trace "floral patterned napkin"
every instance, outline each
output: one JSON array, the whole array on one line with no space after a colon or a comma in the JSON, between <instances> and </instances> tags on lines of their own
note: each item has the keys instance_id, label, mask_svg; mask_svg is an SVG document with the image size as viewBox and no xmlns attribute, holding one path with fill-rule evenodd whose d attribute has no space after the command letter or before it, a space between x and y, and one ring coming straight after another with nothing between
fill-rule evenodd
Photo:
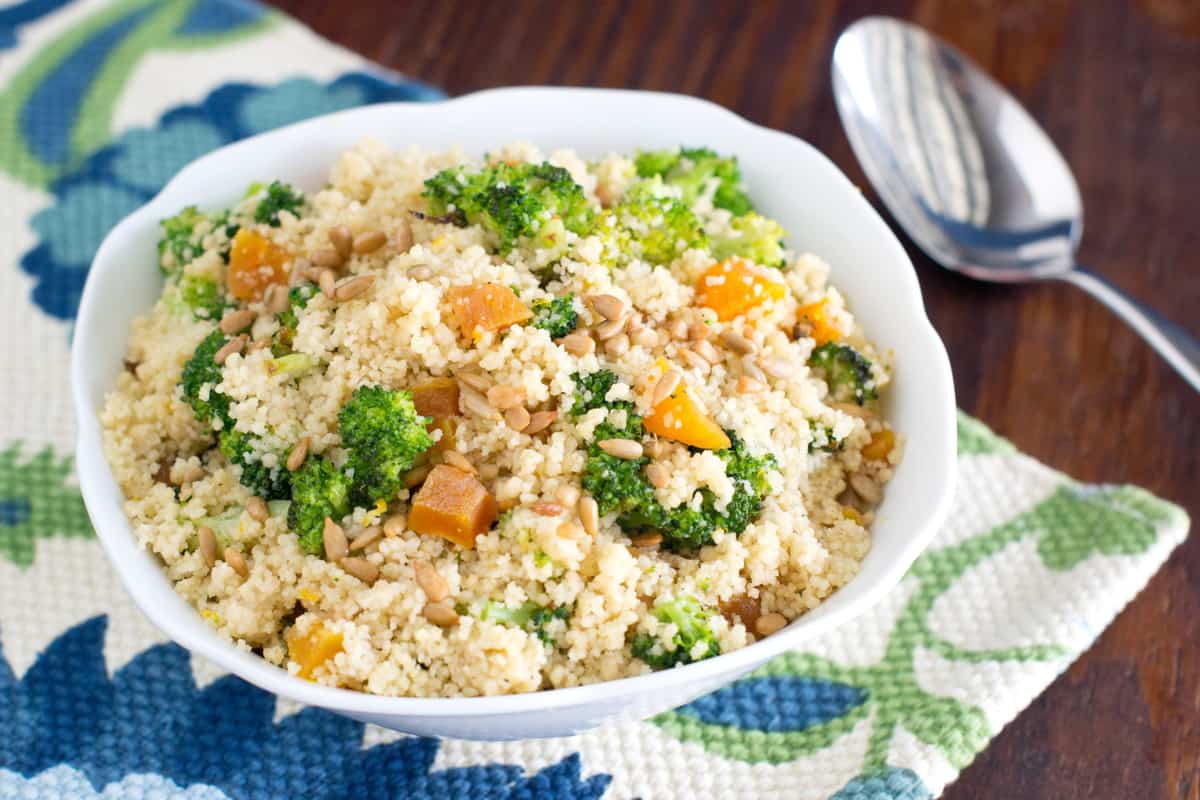
<instances>
[{"instance_id":1,"label":"floral patterned napkin","mask_svg":"<svg viewBox=\"0 0 1200 800\"><path fill-rule=\"evenodd\" d=\"M214 147L306 117L371 102L438 99L436 90L375 68L276 13L240 0L125 0L113 3L26 0L0 7L0 338L0 651L0 797L266 798L270 797L687 798L718 796L879 799L933 797L1109 623L1184 537L1189 522L1181 510L1132 487L1082 486L1022 455L968 416L959 417L959 491L949 522L898 588L865 617L731 686L647 722L624 724L561 740L491 743L410 738L276 699L171 645L138 614L100 553L72 476L73 424L66 373L72 321L93 252L114 223L150 198L181 166Z\"/></svg>"}]
</instances>

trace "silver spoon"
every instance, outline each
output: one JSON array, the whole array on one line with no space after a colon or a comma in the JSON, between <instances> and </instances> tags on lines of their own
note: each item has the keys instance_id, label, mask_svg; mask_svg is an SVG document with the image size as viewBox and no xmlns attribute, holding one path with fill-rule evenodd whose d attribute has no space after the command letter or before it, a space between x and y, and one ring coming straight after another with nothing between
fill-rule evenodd
<instances>
[{"instance_id":1,"label":"silver spoon","mask_svg":"<svg viewBox=\"0 0 1200 800\"><path fill-rule=\"evenodd\" d=\"M986 281L1015 282L1051 278L1066 281L1086 290L1126 321L1199 391L1200 387L1200 340L1076 263L1075 256L1082 230L1082 204L1076 182L1065 160L1039 125L1010 94L958 51L917 26L882 16L856 21L840 36L833 53L832 78L837 107L851 145L882 200L914 241L941 266Z\"/></svg>"}]
</instances>

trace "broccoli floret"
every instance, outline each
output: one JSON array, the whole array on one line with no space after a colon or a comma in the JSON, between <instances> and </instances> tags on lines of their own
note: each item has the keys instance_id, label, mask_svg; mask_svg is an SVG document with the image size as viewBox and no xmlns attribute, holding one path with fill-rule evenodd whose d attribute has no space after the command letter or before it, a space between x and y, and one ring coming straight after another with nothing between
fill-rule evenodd
<instances>
[{"instance_id":1,"label":"broccoli floret","mask_svg":"<svg viewBox=\"0 0 1200 800\"><path fill-rule=\"evenodd\" d=\"M810 419L809 423L810 431L810 442L808 448L809 453L820 451L831 453L841 449L844 442L834 436L831 428L825 423Z\"/></svg>"},{"instance_id":2,"label":"broccoli floret","mask_svg":"<svg viewBox=\"0 0 1200 800\"><path fill-rule=\"evenodd\" d=\"M607 420L597 426L590 444L582 478L582 487L595 498L602 514L617 513L617 524L628 534L653 530L662 533L665 546L677 550L693 550L711 543L716 529L721 528L736 534L741 533L757 516L770 489L766 475L775 462L772 456L753 457L734 433L728 432L732 446L715 453L726 463L726 472L738 489L724 510L717 511L715 496L707 489L701 489L702 504L698 510L685 505L671 509L663 508L643 470L650 460L646 455L636 459L620 459L603 451L596 443L605 439L624 438L640 441L643 437L643 421L629 401L607 402L604 396L619 379L609 370L601 370L586 376L576 375L576 399L570 415L577 417L596 407L626 411L625 426L620 429Z\"/></svg>"},{"instance_id":3,"label":"broccoli floret","mask_svg":"<svg viewBox=\"0 0 1200 800\"><path fill-rule=\"evenodd\" d=\"M699 219L685 202L675 197L658 177L634 183L626 192L618 204L601 215L595 230L607 242L606 257L613 264L622 264L632 257L654 264L668 264L689 249L707 247L707 239Z\"/></svg>"},{"instance_id":4,"label":"broccoli floret","mask_svg":"<svg viewBox=\"0 0 1200 800\"><path fill-rule=\"evenodd\" d=\"M576 387L575 401L569 413L576 418L596 408L623 408L631 411L634 405L628 402L610 403L605 400L607 393L619 380L615 373L606 369L602 369L586 375L576 373L573 377Z\"/></svg>"},{"instance_id":5,"label":"broccoli floret","mask_svg":"<svg viewBox=\"0 0 1200 800\"><path fill-rule=\"evenodd\" d=\"M737 489L723 512L717 512L712 498L706 495L703 506L706 512L711 509L719 526L732 533L741 533L760 513L764 501L770 490L767 473L777 465L773 456L756 457L750 454L741 440L731 432L727 431L732 447L715 452L725 462L726 474L734 483Z\"/></svg>"},{"instance_id":6,"label":"broccoli floret","mask_svg":"<svg viewBox=\"0 0 1200 800\"><path fill-rule=\"evenodd\" d=\"M218 439L220 452L233 464L237 466L241 483L258 496L268 500L281 500L290 497L290 475L284 466L266 467L261 460L261 454L255 451L254 445L256 437L233 429L229 427L221 431Z\"/></svg>"},{"instance_id":7,"label":"broccoli floret","mask_svg":"<svg viewBox=\"0 0 1200 800\"><path fill-rule=\"evenodd\" d=\"M164 233L158 244L160 267L164 273L169 274L185 266L202 253L195 230L196 225L207 218L194 206L189 206L174 216L162 220L160 224ZM168 268L164 263L164 257L169 253L172 258L172 266Z\"/></svg>"},{"instance_id":8,"label":"broccoli floret","mask_svg":"<svg viewBox=\"0 0 1200 800\"><path fill-rule=\"evenodd\" d=\"M713 256L720 261L731 256L740 256L761 265L779 268L786 266L786 260L782 243L785 232L778 222L755 213L751 213L731 220L730 225L732 233L726 236L713 237L711 247Z\"/></svg>"},{"instance_id":9,"label":"broccoli floret","mask_svg":"<svg viewBox=\"0 0 1200 800\"><path fill-rule=\"evenodd\" d=\"M319 291L314 283L305 283L294 287L289 290L289 305L287 309L276 316L280 326L272 338L271 350L273 355L280 357L291 353L300 313L311 299Z\"/></svg>"},{"instance_id":10,"label":"broccoli floret","mask_svg":"<svg viewBox=\"0 0 1200 800\"><path fill-rule=\"evenodd\" d=\"M678 150L654 151L639 153L635 161L638 175L644 178L659 176L668 184L679 187L685 202L690 205L714 184L712 202L715 207L726 209L739 216L753 211L753 206L743 186L740 170L734 157L724 158L706 148L682 148Z\"/></svg>"},{"instance_id":11,"label":"broccoli floret","mask_svg":"<svg viewBox=\"0 0 1200 800\"><path fill-rule=\"evenodd\" d=\"M229 263L233 240L242 226L232 220L232 212L227 209L214 216L212 220L214 230L218 231L223 229L227 240L222 246L219 252L220 256L225 264Z\"/></svg>"},{"instance_id":12,"label":"broccoli floret","mask_svg":"<svg viewBox=\"0 0 1200 800\"><path fill-rule=\"evenodd\" d=\"M830 395L835 402L851 402L862 405L876 398L877 394L874 384L871 362L851 347L833 342L829 342L814 349L809 360L809 366L828 383Z\"/></svg>"},{"instance_id":13,"label":"broccoli floret","mask_svg":"<svg viewBox=\"0 0 1200 800\"><path fill-rule=\"evenodd\" d=\"M363 386L356 389L339 413L340 430L343 444L349 451L347 467L353 478L352 494L356 502L369 503L380 499L389 500L403 487L403 477L413 466L417 457L433 445L433 441L426 427L430 420L416 413L411 393L377 386Z\"/></svg>"},{"instance_id":14,"label":"broccoli floret","mask_svg":"<svg viewBox=\"0 0 1200 800\"><path fill-rule=\"evenodd\" d=\"M508 163L499 162L472 173L461 167L444 170L426 181L423 195L427 200L430 213L437 215L451 214L458 224L479 224L497 236L501 252L509 252L521 238L535 236L557 216L567 232L584 233L590 225L591 211L583 190L565 169L549 164Z\"/></svg>"},{"instance_id":15,"label":"broccoli floret","mask_svg":"<svg viewBox=\"0 0 1200 800\"><path fill-rule=\"evenodd\" d=\"M230 399L214 387L222 381L221 367L214 361L214 356L229 341L219 329L209 334L197 347L191 359L185 363L181 374L180 385L184 399L191 405L198 419L207 426L228 428L233 425L229 412ZM221 425L213 425L219 419Z\"/></svg>"},{"instance_id":16,"label":"broccoli floret","mask_svg":"<svg viewBox=\"0 0 1200 800\"><path fill-rule=\"evenodd\" d=\"M265 195L260 199L254 213L255 222L276 227L280 225L279 215L280 211L287 211L298 217L305 201L304 194L285 183L274 181L267 187Z\"/></svg>"},{"instance_id":17,"label":"broccoli floret","mask_svg":"<svg viewBox=\"0 0 1200 800\"><path fill-rule=\"evenodd\" d=\"M321 456L309 456L302 467L291 475L291 504L288 510L288 525L299 537L301 549L310 554L318 555L323 552L324 519L328 517L336 521L343 517L350 509L349 493L351 480L327 459Z\"/></svg>"},{"instance_id":18,"label":"broccoli floret","mask_svg":"<svg viewBox=\"0 0 1200 800\"><path fill-rule=\"evenodd\" d=\"M288 309L278 314L277 318L281 326L295 329L298 323L299 312L304 309L311 298L317 294L319 288L313 283L304 283L289 289L289 305Z\"/></svg>"},{"instance_id":19,"label":"broccoli floret","mask_svg":"<svg viewBox=\"0 0 1200 800\"><path fill-rule=\"evenodd\" d=\"M695 598L684 597L655 604L654 611L656 618L661 622L675 624L676 632L667 643L649 635L640 635L633 642L633 655L657 670L690 663L721 654L720 647L710 627L712 612L703 608ZM700 655L692 655L698 644L704 646Z\"/></svg>"},{"instance_id":20,"label":"broccoli floret","mask_svg":"<svg viewBox=\"0 0 1200 800\"><path fill-rule=\"evenodd\" d=\"M231 304L218 282L208 278L186 275L181 275L175 290L178 302L198 320L219 320Z\"/></svg>"},{"instance_id":21,"label":"broccoli floret","mask_svg":"<svg viewBox=\"0 0 1200 800\"><path fill-rule=\"evenodd\" d=\"M532 306L533 317L530 324L536 327L547 331L553 339L565 337L575 329L578 319L578 315L573 304L573 295L569 294L549 300L536 301Z\"/></svg>"},{"instance_id":22,"label":"broccoli floret","mask_svg":"<svg viewBox=\"0 0 1200 800\"><path fill-rule=\"evenodd\" d=\"M489 599L483 606L478 616L481 621L489 621L526 629L533 633L546 645L553 645L555 641L554 634L547 629L554 620L569 620L573 610L568 606L549 608L541 606L533 602L527 602L514 609Z\"/></svg>"}]
</instances>

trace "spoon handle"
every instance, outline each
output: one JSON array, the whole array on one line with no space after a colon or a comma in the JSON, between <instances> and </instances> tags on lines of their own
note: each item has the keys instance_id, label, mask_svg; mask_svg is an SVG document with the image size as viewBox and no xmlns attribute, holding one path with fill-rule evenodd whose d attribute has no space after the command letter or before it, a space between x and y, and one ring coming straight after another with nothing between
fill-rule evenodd
<instances>
[{"instance_id":1,"label":"spoon handle","mask_svg":"<svg viewBox=\"0 0 1200 800\"><path fill-rule=\"evenodd\" d=\"M1135 300L1090 270L1078 266L1060 277L1064 280L1082 288L1104 304L1125 321L1165 358L1193 388L1200 392L1200 339L1175 323L1168 320L1140 302Z\"/></svg>"}]
</instances>

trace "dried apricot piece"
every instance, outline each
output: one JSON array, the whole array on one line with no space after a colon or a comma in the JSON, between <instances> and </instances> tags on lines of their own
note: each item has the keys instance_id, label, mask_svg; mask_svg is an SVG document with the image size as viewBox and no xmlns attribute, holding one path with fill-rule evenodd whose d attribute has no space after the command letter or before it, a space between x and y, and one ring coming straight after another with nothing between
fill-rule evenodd
<instances>
[{"instance_id":1,"label":"dried apricot piece","mask_svg":"<svg viewBox=\"0 0 1200 800\"><path fill-rule=\"evenodd\" d=\"M285 637L289 659L299 665L299 677L311 681L313 673L342 650L343 638L341 633L328 630L320 621L310 626L305 634L298 633L296 627L290 628Z\"/></svg>"},{"instance_id":2,"label":"dried apricot piece","mask_svg":"<svg viewBox=\"0 0 1200 800\"><path fill-rule=\"evenodd\" d=\"M524 323L532 317L532 312L509 287L494 283L486 283L452 287L446 293L450 315L464 336L470 338L474 337L478 331L491 332L502 330L512 325Z\"/></svg>"},{"instance_id":3,"label":"dried apricot piece","mask_svg":"<svg viewBox=\"0 0 1200 800\"><path fill-rule=\"evenodd\" d=\"M498 514L497 501L475 475L445 464L441 464L434 467L425 480L412 502L408 523L410 529L422 534L441 536L465 548L473 548L476 537L491 527Z\"/></svg>"},{"instance_id":4,"label":"dried apricot piece","mask_svg":"<svg viewBox=\"0 0 1200 800\"><path fill-rule=\"evenodd\" d=\"M268 286L275 284L286 284L288 277L283 267L289 257L285 251L254 230L243 228L235 236L231 248L227 279L227 283L230 293L239 300L260 300Z\"/></svg>"},{"instance_id":5,"label":"dried apricot piece","mask_svg":"<svg viewBox=\"0 0 1200 800\"><path fill-rule=\"evenodd\" d=\"M777 302L786 296L788 289L786 285L770 276L766 270L743 258L730 257L712 266L701 275L696 286L696 304L715 310L720 321L729 321L766 302Z\"/></svg>"},{"instance_id":6,"label":"dried apricot piece","mask_svg":"<svg viewBox=\"0 0 1200 800\"><path fill-rule=\"evenodd\" d=\"M645 429L662 437L702 449L721 450L731 446L731 441L725 432L692 397L685 384L681 382L669 395L657 404L643 420Z\"/></svg>"}]
</instances>

